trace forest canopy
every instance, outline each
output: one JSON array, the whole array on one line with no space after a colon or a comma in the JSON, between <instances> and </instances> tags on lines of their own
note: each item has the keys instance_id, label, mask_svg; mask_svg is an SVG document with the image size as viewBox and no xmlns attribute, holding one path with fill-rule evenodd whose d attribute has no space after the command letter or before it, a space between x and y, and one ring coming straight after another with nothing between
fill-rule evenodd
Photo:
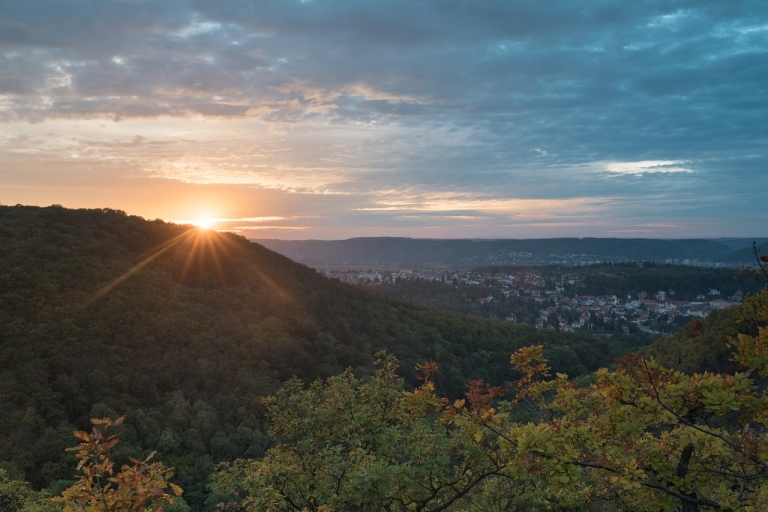
<instances>
[{"instance_id":1,"label":"forest canopy","mask_svg":"<svg viewBox=\"0 0 768 512\"><path fill-rule=\"evenodd\" d=\"M452 402L436 393L431 377L437 367L433 363L419 366L424 384L409 393L394 373L392 358L384 358L373 380L363 382L348 373L305 388L293 381L268 401L271 433L276 443L261 460L240 460L217 471L216 488L233 507L247 511L276 510L500 510L702 511L707 510L756 511L768 508L768 393L756 379L768 377L768 291L750 299L753 333L731 337L740 371L733 373L688 373L666 368L650 357L628 355L612 369L600 369L587 381L573 380L563 373L552 374L540 346L523 347L510 356L510 364L523 376L502 388L479 381L471 382L464 398Z\"/></svg>"},{"instance_id":2,"label":"forest canopy","mask_svg":"<svg viewBox=\"0 0 768 512\"><path fill-rule=\"evenodd\" d=\"M497 386L518 376L507 363L509 354L528 344L540 344L554 369L576 377L607 365L625 350L611 342L445 312L408 304L335 281L236 235L144 219L111 209L73 210L60 207L0 206L0 326L0 454L0 466L11 479L29 482L33 488L59 491L71 483L76 460L63 450L72 444L72 430L88 430L90 418L126 416L115 458L120 465L130 456L143 458L157 449L156 460L175 468L174 482L184 488L184 501L200 507L208 497L207 482L217 462L261 457L270 445L263 400L295 375L308 382L337 375L350 368L357 379L373 376L374 354L383 349L398 358L406 389L417 385L412 368L428 359L440 365L432 380L441 393L453 399L462 396L470 380L482 379Z\"/></svg>"}]
</instances>

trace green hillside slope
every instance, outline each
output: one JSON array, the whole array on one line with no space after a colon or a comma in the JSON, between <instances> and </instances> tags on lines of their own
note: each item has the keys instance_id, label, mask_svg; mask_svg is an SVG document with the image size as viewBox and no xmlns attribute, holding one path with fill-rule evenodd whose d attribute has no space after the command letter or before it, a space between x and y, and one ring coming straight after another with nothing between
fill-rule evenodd
<instances>
[{"instance_id":1,"label":"green hillside slope","mask_svg":"<svg viewBox=\"0 0 768 512\"><path fill-rule=\"evenodd\" d=\"M118 462L138 453L158 449L160 460L177 468L177 479L190 503L203 503L207 478L215 463L237 457L257 457L267 448L260 399L293 375L309 380L332 375L352 366L358 375L369 374L375 353L384 348L398 357L410 382L413 365L426 359L436 360L441 368L435 379L440 392L453 397L461 395L469 379L481 378L496 384L511 378L508 355L523 344L544 344L554 370L576 375L609 363L620 352L609 342L454 314L408 304L327 279L312 270L233 234L211 232L128 216L119 211L0 206L0 467L40 488L71 477L75 460L63 450L72 444L71 430L87 427L88 417L127 414Z\"/></svg>"},{"instance_id":2,"label":"green hillside slope","mask_svg":"<svg viewBox=\"0 0 768 512\"><path fill-rule=\"evenodd\" d=\"M666 367L676 369L687 373L702 372L718 372L732 373L743 369L739 364L731 361L733 350L728 347L729 339L740 333L756 334L754 317L744 306L738 306L714 312L704 320L695 320L673 335L661 337L652 344L639 350L638 355L652 356Z\"/></svg>"}]
</instances>

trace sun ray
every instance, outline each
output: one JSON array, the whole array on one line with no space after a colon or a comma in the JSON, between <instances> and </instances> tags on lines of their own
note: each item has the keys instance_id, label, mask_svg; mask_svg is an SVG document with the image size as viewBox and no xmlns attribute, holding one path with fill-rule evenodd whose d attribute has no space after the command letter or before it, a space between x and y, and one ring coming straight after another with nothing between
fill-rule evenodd
<instances>
[{"instance_id":1,"label":"sun ray","mask_svg":"<svg viewBox=\"0 0 768 512\"><path fill-rule=\"evenodd\" d=\"M196 235L194 239L193 244L188 254L187 259L179 277L179 284L183 283L183 282L186 277L187 273L194 262L195 254L197 251L198 246L200 246L202 237L200 231L196 229Z\"/></svg>"},{"instance_id":2,"label":"sun ray","mask_svg":"<svg viewBox=\"0 0 768 512\"><path fill-rule=\"evenodd\" d=\"M189 237L191 230L187 230L152 250L148 251L150 254L123 274L103 287L93 296L85 302L83 306L86 307L92 303L105 295L155 259L182 241L182 237L186 236Z\"/></svg>"},{"instance_id":3,"label":"sun ray","mask_svg":"<svg viewBox=\"0 0 768 512\"><path fill-rule=\"evenodd\" d=\"M187 256L179 276L175 279L179 285L183 283L195 265L205 266L205 262L209 257L213 267L213 271L224 289L231 285L226 275L224 260L235 256L236 252L246 253L250 252L241 240L228 233L221 233L211 230L194 227L188 229L169 240L139 255L141 260L124 273L104 286L82 305L86 307L109 293L140 270L170 250L180 246L190 244ZM249 269L266 287L282 300L297 303L292 294L276 282L265 272L255 264L249 264ZM177 295L182 288L178 287L173 295Z\"/></svg>"},{"instance_id":4,"label":"sun ray","mask_svg":"<svg viewBox=\"0 0 768 512\"><path fill-rule=\"evenodd\" d=\"M222 286L226 287L228 283L226 277L223 267L221 263L219 251L227 251L225 245L221 241L221 236L212 236L208 238L208 246L214 265Z\"/></svg>"}]
</instances>

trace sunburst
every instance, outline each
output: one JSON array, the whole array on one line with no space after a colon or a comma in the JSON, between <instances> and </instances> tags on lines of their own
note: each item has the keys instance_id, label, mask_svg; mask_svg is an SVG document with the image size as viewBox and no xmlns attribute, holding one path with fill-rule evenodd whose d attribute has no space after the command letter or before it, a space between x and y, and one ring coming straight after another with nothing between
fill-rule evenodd
<instances>
[{"instance_id":1,"label":"sunburst","mask_svg":"<svg viewBox=\"0 0 768 512\"><path fill-rule=\"evenodd\" d=\"M212 229L217 223L219 219L211 218L202 219L191 222L194 225L200 229Z\"/></svg>"},{"instance_id":2,"label":"sunburst","mask_svg":"<svg viewBox=\"0 0 768 512\"><path fill-rule=\"evenodd\" d=\"M241 242L237 242L227 234L218 232L210 226L214 225L217 219L210 219L210 223L206 221L187 222L196 226L185 231L137 257L139 261L124 273L104 286L93 295L83 306L87 306L110 292L137 272L171 249L182 249L188 253L178 278L179 283L184 282L195 264L195 260L208 259L213 265L212 271L225 288L229 285L224 268L223 260L245 249ZM250 270L260 277L264 284L279 296L291 300L291 294L285 290L267 274L256 266L249 266Z\"/></svg>"}]
</instances>

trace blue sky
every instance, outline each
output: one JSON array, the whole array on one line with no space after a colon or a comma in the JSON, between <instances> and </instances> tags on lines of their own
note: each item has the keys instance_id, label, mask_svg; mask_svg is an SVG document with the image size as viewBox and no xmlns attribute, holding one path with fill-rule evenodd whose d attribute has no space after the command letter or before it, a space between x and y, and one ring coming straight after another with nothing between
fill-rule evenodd
<instances>
[{"instance_id":1,"label":"blue sky","mask_svg":"<svg viewBox=\"0 0 768 512\"><path fill-rule=\"evenodd\" d=\"M764 210L768 192L768 7L766 1L400 1L320 0L298 1L41 1L0 1L0 203L119 208L145 217L177 220L220 219L217 225L256 238L340 238L385 235L445 238L495 236L517 238L569 236L676 237L767 236Z\"/></svg>"}]
</instances>

